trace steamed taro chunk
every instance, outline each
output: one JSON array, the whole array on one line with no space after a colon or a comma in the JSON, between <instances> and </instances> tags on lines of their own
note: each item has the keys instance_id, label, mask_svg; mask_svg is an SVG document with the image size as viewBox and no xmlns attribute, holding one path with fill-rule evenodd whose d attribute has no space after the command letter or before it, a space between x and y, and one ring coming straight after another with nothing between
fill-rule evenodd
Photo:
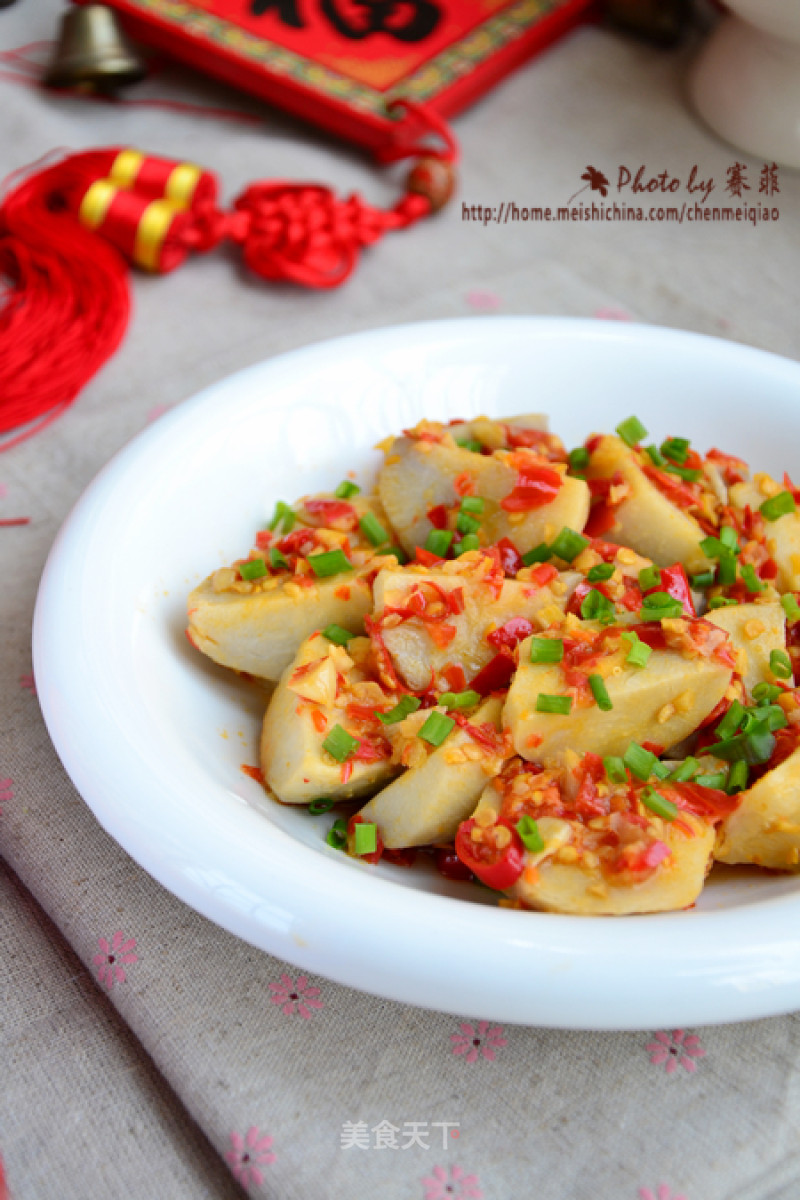
<instances>
[{"instance_id":1,"label":"steamed taro chunk","mask_svg":"<svg viewBox=\"0 0 800 1200\"><path fill-rule=\"evenodd\" d=\"M400 769L391 762L392 750L376 712L390 710L398 699L377 682L368 639L354 637L344 647L317 633L303 643L290 666L286 669L268 705L261 736L261 765L265 782L279 800L288 804L307 804L318 796L346 799L367 795L391 779Z\"/></svg>"},{"instance_id":2,"label":"steamed taro chunk","mask_svg":"<svg viewBox=\"0 0 800 1200\"><path fill-rule=\"evenodd\" d=\"M743 544L743 557L754 563L757 575L773 583L780 592L800 590L800 515L797 510L796 491L793 486L783 487L768 475L757 473L752 480L736 484L730 488L730 500L740 531L740 540Z\"/></svg>"},{"instance_id":3,"label":"steamed taro chunk","mask_svg":"<svg viewBox=\"0 0 800 1200\"><path fill-rule=\"evenodd\" d=\"M447 713L443 707L417 710L397 724L385 726L393 745L393 759L408 769L369 801L361 813L363 820L376 823L383 843L391 849L453 841L460 822L469 815L489 778L499 772L509 751L507 741L499 731L503 700L491 697L469 713ZM432 714L437 714L433 719L433 744L426 739L426 727L431 728Z\"/></svg>"},{"instance_id":4,"label":"steamed taro chunk","mask_svg":"<svg viewBox=\"0 0 800 1200\"><path fill-rule=\"evenodd\" d=\"M689 907L698 897L711 864L716 823L737 804L723 792L694 785L657 781L647 785L633 777L632 783L610 780L599 757L588 752L581 759L573 751L562 768L541 771L515 757L486 788L472 817L461 826L455 842L458 856L485 884L503 892L523 908L578 915L616 915L665 911Z\"/></svg>"},{"instance_id":5,"label":"steamed taro chunk","mask_svg":"<svg viewBox=\"0 0 800 1200\"><path fill-rule=\"evenodd\" d=\"M558 574L549 563L523 570L517 580L506 579L496 559L476 550L433 570L420 566L381 570L374 584L375 615L368 623L371 636L386 651L401 683L416 691L460 691L499 655L508 656L521 638L562 619L564 606L579 577L575 572Z\"/></svg>"},{"instance_id":6,"label":"steamed taro chunk","mask_svg":"<svg viewBox=\"0 0 800 1200\"><path fill-rule=\"evenodd\" d=\"M371 583L377 568L392 560L376 553L374 524L368 524L373 542L361 530L365 518L384 528L386 518L376 498L356 496L344 501L330 494L305 498L293 509L279 507L273 530L260 531L248 558L216 571L189 594L187 635L193 645L221 665L276 681L293 658L301 642L313 632L335 623L354 633L363 632L364 618L372 606ZM316 556L333 554L321 563Z\"/></svg>"},{"instance_id":7,"label":"steamed taro chunk","mask_svg":"<svg viewBox=\"0 0 800 1200\"><path fill-rule=\"evenodd\" d=\"M503 722L511 729L515 751L526 759L547 764L559 762L575 747L603 756L623 756L631 742L658 747L659 754L691 734L724 697L731 682L735 656L725 632L702 619L670 618L633 627L602 626L568 616L562 628L551 629L520 644L519 666L508 693Z\"/></svg>"},{"instance_id":8,"label":"steamed taro chunk","mask_svg":"<svg viewBox=\"0 0 800 1200\"><path fill-rule=\"evenodd\" d=\"M717 860L730 864L753 864L775 870L796 871L800 868L800 729L800 723L792 723L774 733L775 746L763 774L737 797L739 804L735 811L722 825L715 852ZM781 701L788 713L790 722L800 722L800 706L795 692L786 692Z\"/></svg>"},{"instance_id":9,"label":"steamed taro chunk","mask_svg":"<svg viewBox=\"0 0 800 1200\"><path fill-rule=\"evenodd\" d=\"M700 572L712 566L699 543L709 535L716 533L721 508L726 499L726 487L717 462L709 455L705 460L687 448L683 466L678 466L652 447L662 465L656 465L648 451L640 446L631 447L618 436L604 435L591 437L587 443L590 455L586 472L592 494L592 508L585 532L631 547L664 568L679 561L689 572Z\"/></svg>"},{"instance_id":10,"label":"steamed taro chunk","mask_svg":"<svg viewBox=\"0 0 800 1200\"><path fill-rule=\"evenodd\" d=\"M786 651L786 620L783 608L777 600L764 603L744 603L712 610L707 613L706 619L727 632L736 655L736 671L741 675L748 698L759 683L773 683L774 679L770 666L770 657L773 651Z\"/></svg>"},{"instance_id":11,"label":"steamed taro chunk","mask_svg":"<svg viewBox=\"0 0 800 1200\"><path fill-rule=\"evenodd\" d=\"M537 450L526 447L496 450L488 455L458 445L446 427L425 421L386 445L386 461L379 478L379 495L389 520L397 532L402 546L411 554L416 546L424 546L433 528L450 531L456 543L467 527L483 547L508 538L521 555L554 537L564 525L580 533L589 513L589 492L585 481L567 475L565 462L548 460ZM477 500L479 511L474 511L474 506L466 498ZM464 516L473 518L465 527Z\"/></svg>"}]
</instances>

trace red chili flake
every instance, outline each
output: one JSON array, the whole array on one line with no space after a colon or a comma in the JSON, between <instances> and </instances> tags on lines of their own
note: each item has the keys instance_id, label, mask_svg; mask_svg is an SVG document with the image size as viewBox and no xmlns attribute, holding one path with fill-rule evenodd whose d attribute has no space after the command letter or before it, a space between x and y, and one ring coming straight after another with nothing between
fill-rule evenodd
<instances>
[{"instance_id":1,"label":"red chili flake","mask_svg":"<svg viewBox=\"0 0 800 1200\"><path fill-rule=\"evenodd\" d=\"M415 552L416 561L424 566L431 567L439 565L443 560L423 547L417 546Z\"/></svg>"},{"instance_id":2,"label":"red chili flake","mask_svg":"<svg viewBox=\"0 0 800 1200\"><path fill-rule=\"evenodd\" d=\"M314 498L309 498L304 503L304 507L311 516L317 518L326 526L336 526L350 530L354 529L358 521L357 513L353 506L340 499L333 500Z\"/></svg>"},{"instance_id":3,"label":"red chili flake","mask_svg":"<svg viewBox=\"0 0 800 1200\"><path fill-rule=\"evenodd\" d=\"M459 664L449 663L442 668L441 674L446 680L451 690L456 693L465 690L466 686L466 676L463 666Z\"/></svg>"},{"instance_id":4,"label":"red chili flake","mask_svg":"<svg viewBox=\"0 0 800 1200\"><path fill-rule=\"evenodd\" d=\"M543 563L538 565L531 570L531 581L541 588L547 586L558 577L558 571L551 563Z\"/></svg>"},{"instance_id":5,"label":"red chili flake","mask_svg":"<svg viewBox=\"0 0 800 1200\"><path fill-rule=\"evenodd\" d=\"M519 466L517 482L511 492L500 502L500 506L507 512L527 512L546 506L554 500L562 486L562 476L551 467L532 463L526 463Z\"/></svg>"},{"instance_id":6,"label":"red chili flake","mask_svg":"<svg viewBox=\"0 0 800 1200\"><path fill-rule=\"evenodd\" d=\"M417 849L413 847L408 848L383 848L383 860L397 866L408 868L413 866L417 856Z\"/></svg>"},{"instance_id":7,"label":"red chili flake","mask_svg":"<svg viewBox=\"0 0 800 1200\"><path fill-rule=\"evenodd\" d=\"M585 447L589 451L590 455L596 451L603 439L604 435L600 434L596 434L589 437L585 443Z\"/></svg>"},{"instance_id":8,"label":"red chili flake","mask_svg":"<svg viewBox=\"0 0 800 1200\"><path fill-rule=\"evenodd\" d=\"M774 558L770 557L762 565L759 572L761 578L765 580L772 580L778 577L778 566Z\"/></svg>"},{"instance_id":9,"label":"red chili flake","mask_svg":"<svg viewBox=\"0 0 800 1200\"><path fill-rule=\"evenodd\" d=\"M643 464L642 469L645 475L668 500L680 508L686 510L699 504L701 496L701 491L698 485L686 482L677 477L648 464Z\"/></svg>"},{"instance_id":10,"label":"red chili flake","mask_svg":"<svg viewBox=\"0 0 800 1200\"><path fill-rule=\"evenodd\" d=\"M443 649L447 647L453 641L457 634L457 630L455 626L440 623L431 621L426 623L426 628L431 639L438 648Z\"/></svg>"},{"instance_id":11,"label":"red chili flake","mask_svg":"<svg viewBox=\"0 0 800 1200\"><path fill-rule=\"evenodd\" d=\"M431 508L426 514L428 519L434 528L441 530L447 529L448 519L448 510L444 504L440 504Z\"/></svg>"},{"instance_id":12,"label":"red chili flake","mask_svg":"<svg viewBox=\"0 0 800 1200\"><path fill-rule=\"evenodd\" d=\"M791 493L796 502L800 502L800 488L794 485L790 477L787 472L784 472L783 479L784 488Z\"/></svg>"},{"instance_id":13,"label":"red chili flake","mask_svg":"<svg viewBox=\"0 0 800 1200\"><path fill-rule=\"evenodd\" d=\"M345 601L348 601L351 597L351 588L347 585L341 585L334 590L334 596L338 599Z\"/></svg>"},{"instance_id":14,"label":"red chili flake","mask_svg":"<svg viewBox=\"0 0 800 1200\"><path fill-rule=\"evenodd\" d=\"M463 587L456 587L446 592L447 602L450 609L454 616L464 612L464 591Z\"/></svg>"},{"instance_id":15,"label":"red chili flake","mask_svg":"<svg viewBox=\"0 0 800 1200\"><path fill-rule=\"evenodd\" d=\"M435 849L435 863L438 873L448 880L468 882L474 878L470 870L458 857L453 846L440 846Z\"/></svg>"},{"instance_id":16,"label":"red chili flake","mask_svg":"<svg viewBox=\"0 0 800 1200\"><path fill-rule=\"evenodd\" d=\"M243 773L257 782L263 785L265 781L263 773L260 767L254 766L247 764L241 764L240 768Z\"/></svg>"},{"instance_id":17,"label":"red chili flake","mask_svg":"<svg viewBox=\"0 0 800 1200\"><path fill-rule=\"evenodd\" d=\"M680 563L660 570L660 584L644 592L645 596L657 591L663 591L681 603L685 615L694 618L696 613L691 594L689 582L685 570Z\"/></svg>"},{"instance_id":18,"label":"red chili flake","mask_svg":"<svg viewBox=\"0 0 800 1200\"><path fill-rule=\"evenodd\" d=\"M592 539L599 538L613 528L616 523L616 507L603 502L591 506L589 517L583 531L584 535Z\"/></svg>"},{"instance_id":19,"label":"red chili flake","mask_svg":"<svg viewBox=\"0 0 800 1200\"><path fill-rule=\"evenodd\" d=\"M256 535L256 548L263 550L268 549L272 541L273 534L268 530L259 530Z\"/></svg>"},{"instance_id":20,"label":"red chili flake","mask_svg":"<svg viewBox=\"0 0 800 1200\"><path fill-rule=\"evenodd\" d=\"M340 780L342 784L348 783L353 773L353 762L352 756L340 767Z\"/></svg>"},{"instance_id":21,"label":"red chili flake","mask_svg":"<svg viewBox=\"0 0 800 1200\"><path fill-rule=\"evenodd\" d=\"M388 743L382 740L378 741L371 741L365 738L359 741L358 747L351 756L352 759L363 762L375 762L390 758L392 751Z\"/></svg>"},{"instance_id":22,"label":"red chili flake","mask_svg":"<svg viewBox=\"0 0 800 1200\"><path fill-rule=\"evenodd\" d=\"M504 646L510 649L514 648L523 640L533 634L533 624L525 617L513 617L502 626L492 631L486 635L486 639L489 644L498 649Z\"/></svg>"},{"instance_id":23,"label":"red chili flake","mask_svg":"<svg viewBox=\"0 0 800 1200\"><path fill-rule=\"evenodd\" d=\"M507 689L516 669L514 660L510 653L501 650L472 680L470 684L471 689L484 696Z\"/></svg>"},{"instance_id":24,"label":"red chili flake","mask_svg":"<svg viewBox=\"0 0 800 1200\"><path fill-rule=\"evenodd\" d=\"M461 472L454 480L453 485L457 495L462 497L474 494L476 485L474 480L468 472Z\"/></svg>"},{"instance_id":25,"label":"red chili flake","mask_svg":"<svg viewBox=\"0 0 800 1200\"><path fill-rule=\"evenodd\" d=\"M514 577L524 566L521 555L511 540L507 537L503 537L496 543L496 547L499 553L501 564L505 574L509 576Z\"/></svg>"},{"instance_id":26,"label":"red chili flake","mask_svg":"<svg viewBox=\"0 0 800 1200\"><path fill-rule=\"evenodd\" d=\"M725 483L729 486L746 480L748 473L747 464L742 460L724 453L713 447L707 454L707 460L717 465L720 469Z\"/></svg>"},{"instance_id":27,"label":"red chili flake","mask_svg":"<svg viewBox=\"0 0 800 1200\"><path fill-rule=\"evenodd\" d=\"M663 753L665 748L663 745L649 741L642 741L642 747L659 758Z\"/></svg>"},{"instance_id":28,"label":"red chili flake","mask_svg":"<svg viewBox=\"0 0 800 1200\"><path fill-rule=\"evenodd\" d=\"M327 720L323 713L318 709L312 709L312 719L314 726L318 733L322 733L326 731L327 727Z\"/></svg>"}]
</instances>

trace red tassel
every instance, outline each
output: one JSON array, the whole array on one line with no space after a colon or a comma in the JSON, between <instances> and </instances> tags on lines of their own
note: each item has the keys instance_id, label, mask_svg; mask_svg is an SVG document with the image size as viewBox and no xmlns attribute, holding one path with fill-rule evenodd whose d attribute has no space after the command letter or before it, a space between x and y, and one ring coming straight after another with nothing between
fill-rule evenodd
<instances>
[{"instance_id":1,"label":"red tassel","mask_svg":"<svg viewBox=\"0 0 800 1200\"><path fill-rule=\"evenodd\" d=\"M388 211L371 206L355 194L341 201L327 187L274 181L252 184L226 213L216 207L217 184L213 174L198 167L116 148L73 155L25 179L10 191L0 207L0 270L10 283L0 310L0 436L19 430L0 444L0 450L11 447L57 418L116 349L128 324L130 307L126 262L163 274L180 265L191 251L205 252L227 239L241 245L246 266L261 278L320 289L340 286L354 270L361 250L392 230L404 228L441 207L453 191L456 145L446 126L420 107L404 102L414 118L402 136L408 140L386 152L386 161L417 155L408 177L406 194ZM429 149L420 138L432 132L444 140L444 149Z\"/></svg>"}]
</instances>

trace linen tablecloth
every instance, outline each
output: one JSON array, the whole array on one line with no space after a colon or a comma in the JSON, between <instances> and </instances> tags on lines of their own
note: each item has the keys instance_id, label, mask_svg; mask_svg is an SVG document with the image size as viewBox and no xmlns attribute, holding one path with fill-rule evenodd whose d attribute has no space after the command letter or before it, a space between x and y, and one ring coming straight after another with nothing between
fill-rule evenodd
<instances>
[{"instance_id":1,"label":"linen tablecloth","mask_svg":"<svg viewBox=\"0 0 800 1200\"><path fill-rule=\"evenodd\" d=\"M631 318L714 334L798 357L798 178L779 171L779 220L758 224L478 222L472 207L565 205L590 165L616 183L619 169L716 179L718 197L735 162L745 167L755 204L764 163L720 144L693 119L684 102L684 79L694 46L669 54L594 27L580 30L517 73L453 123L463 151L459 195L440 215L369 250L346 288L326 294L269 286L245 275L225 253L196 260L168 277L134 278L134 318L123 346L66 415L38 436L0 456L0 519L29 517L29 524L1 528L0 755L0 1149L12 1200L236 1196L246 1193L275 1200L381 1198L388 1200L794 1200L800 1193L800 1027L796 1014L742 1025L615 1034L573 1033L493 1024L480 1013L439 1014L388 1002L306 975L225 933L165 892L103 832L64 774L41 720L32 673L30 631L37 584L54 535L79 494L113 453L160 414L231 371L322 337L416 319L496 312ZM202 163L219 174L228 197L256 178L320 180L385 205L394 201L399 182L347 147L188 71L165 66L127 100L160 99L260 115L258 124L133 103L112 105L47 94L0 78L4 175L52 150L123 144ZM2 50L54 37L57 0L24 0L0 15Z\"/></svg>"}]
</instances>

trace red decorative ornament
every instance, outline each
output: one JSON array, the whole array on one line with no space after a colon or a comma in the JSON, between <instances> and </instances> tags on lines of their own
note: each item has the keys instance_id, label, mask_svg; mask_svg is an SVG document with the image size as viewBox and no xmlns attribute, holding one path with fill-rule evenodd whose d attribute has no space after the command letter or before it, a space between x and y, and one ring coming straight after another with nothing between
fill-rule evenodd
<instances>
[{"instance_id":1,"label":"red decorative ornament","mask_svg":"<svg viewBox=\"0 0 800 1200\"><path fill-rule=\"evenodd\" d=\"M206 253L225 240L240 244L246 266L266 281L285 281L315 289L339 287L353 272L362 249L392 230L402 229L441 208L453 191L457 146L446 124L436 115L406 101L399 101L415 118L420 137L385 152L383 162L415 156L403 197L389 210L376 209L356 194L341 199L325 186L271 181L251 184L227 211L218 207L216 176L195 164L177 162L118 147L76 154L29 174L8 192L0 208L0 272L8 282L0 313L0 435L7 435L0 448L8 449L58 417L120 344L129 320L128 265L161 274L179 267L191 253ZM437 150L424 143L427 135L436 134L443 145Z\"/></svg>"}]
</instances>

